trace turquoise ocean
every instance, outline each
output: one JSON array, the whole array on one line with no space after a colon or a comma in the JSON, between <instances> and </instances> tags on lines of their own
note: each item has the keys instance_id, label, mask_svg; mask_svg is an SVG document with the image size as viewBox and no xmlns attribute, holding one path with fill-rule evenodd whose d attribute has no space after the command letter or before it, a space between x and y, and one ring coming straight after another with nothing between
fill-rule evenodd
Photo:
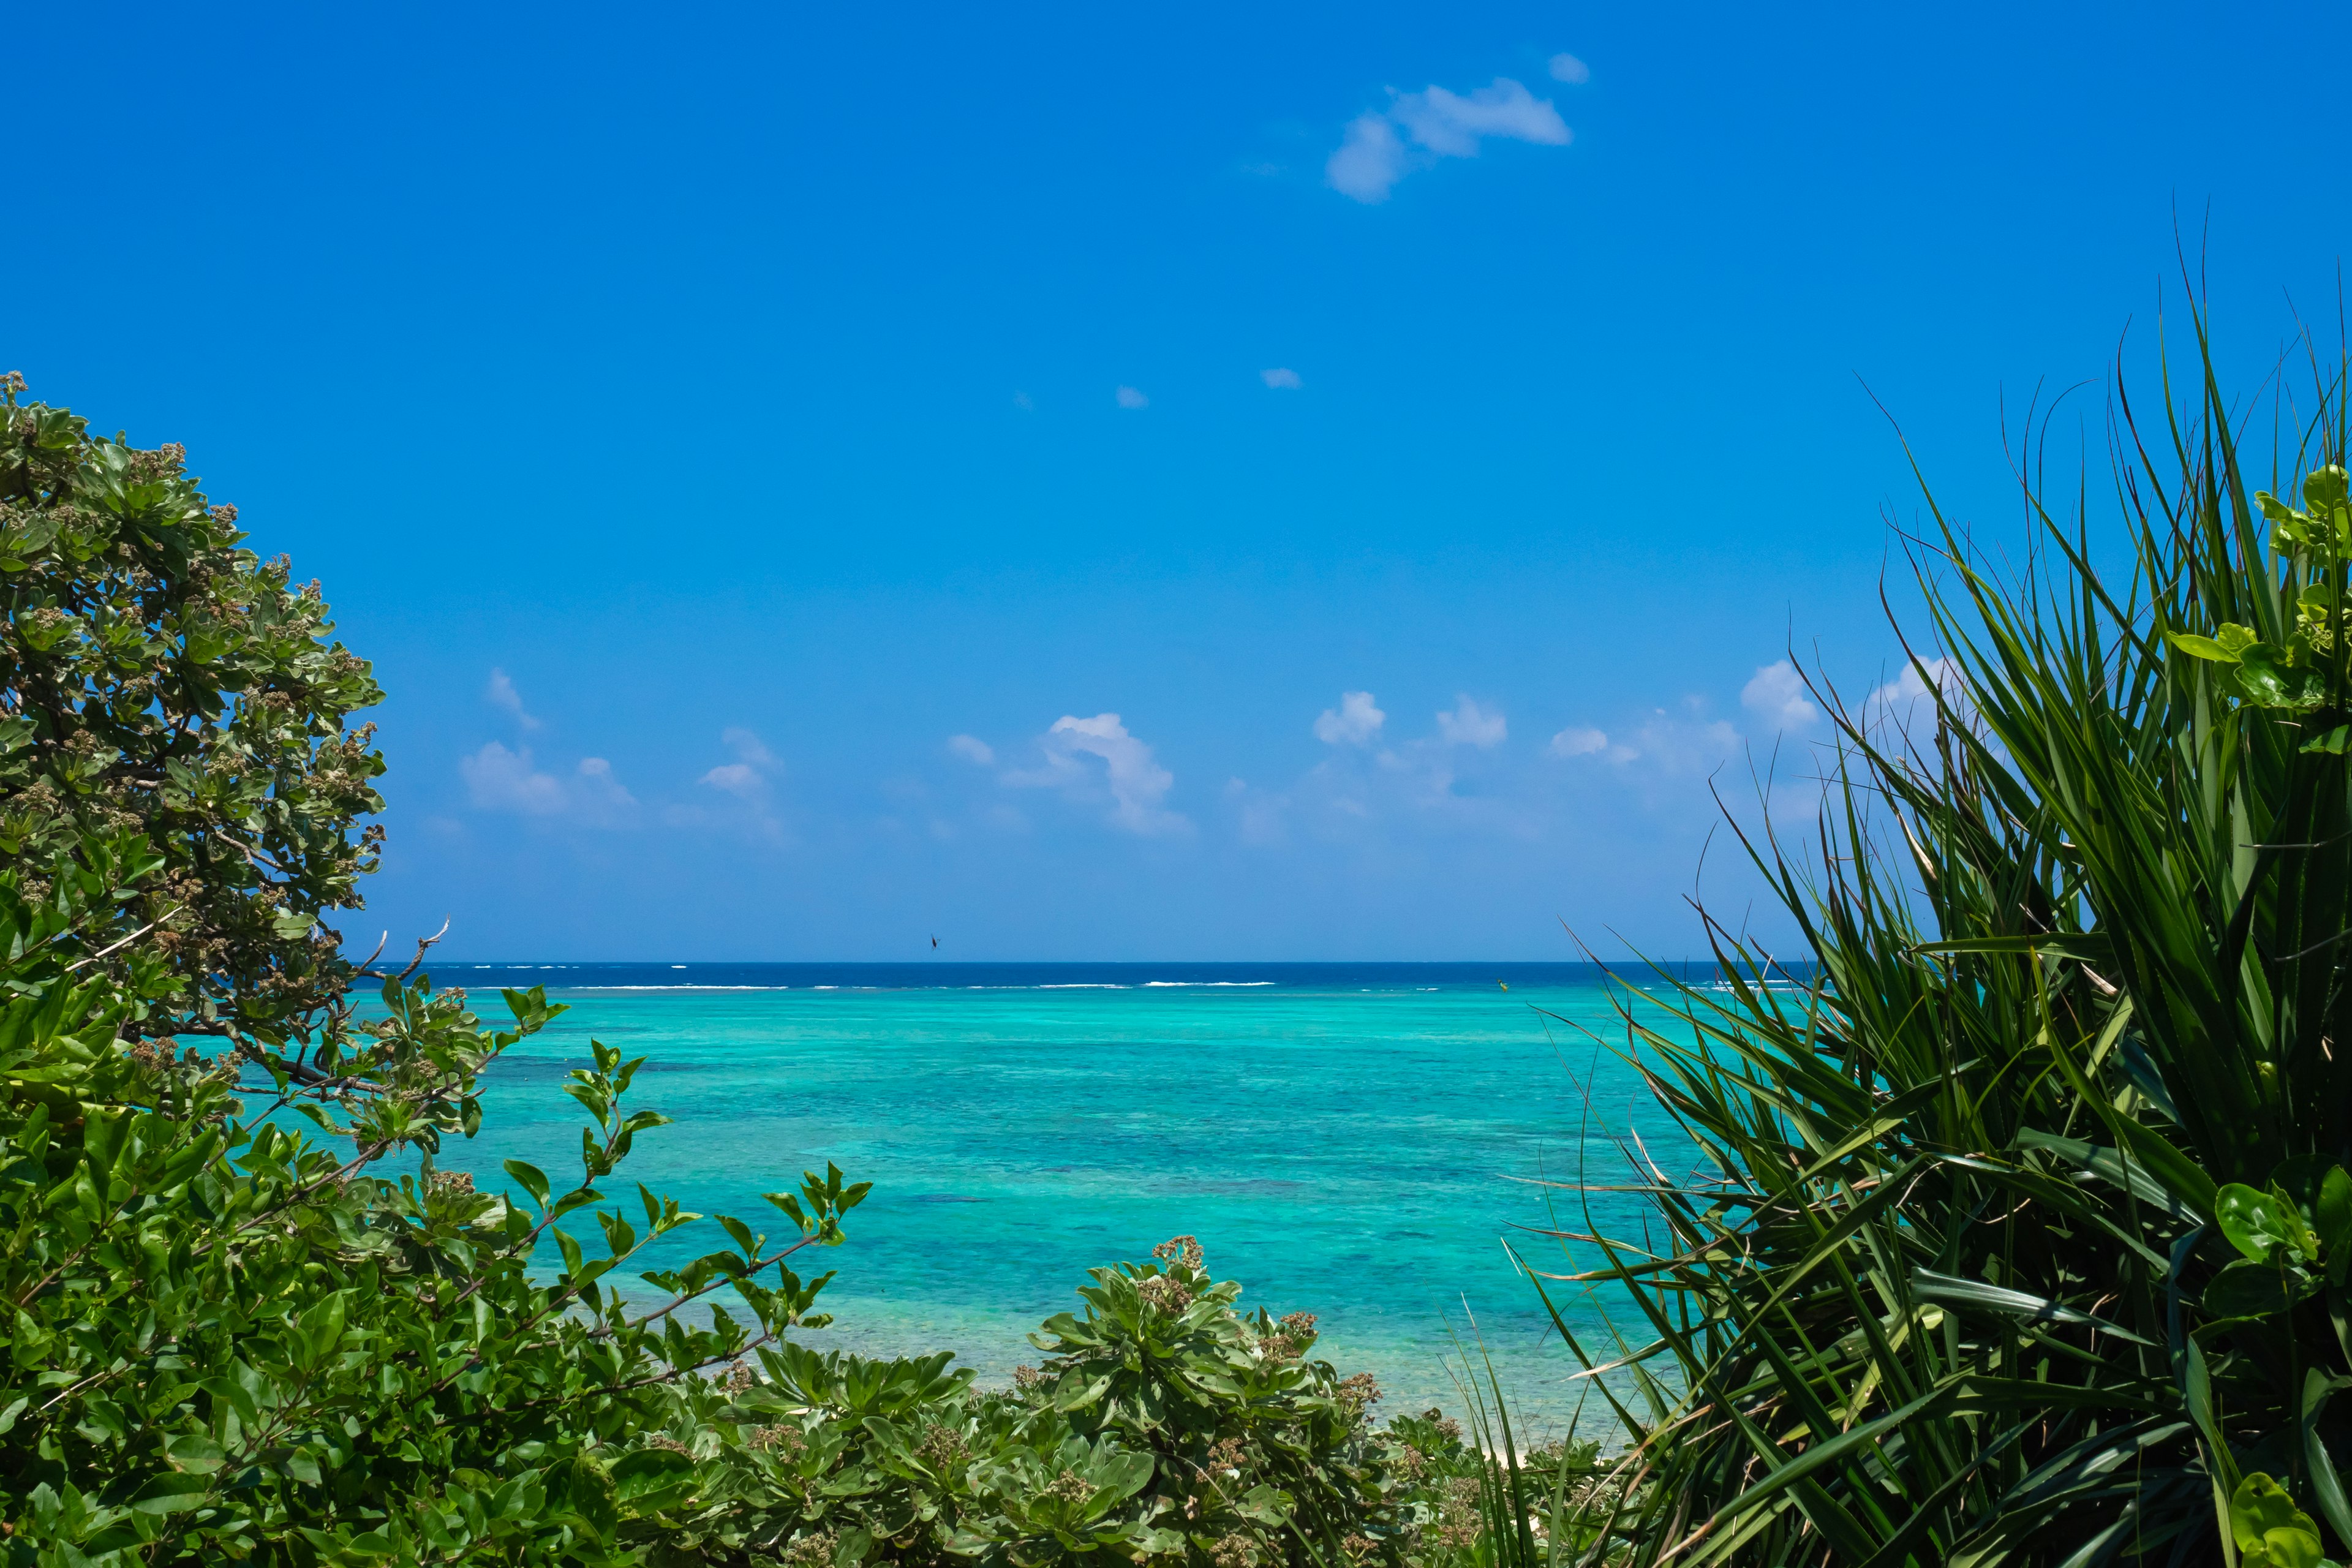
<instances>
[{"instance_id":1,"label":"turquoise ocean","mask_svg":"<svg viewBox=\"0 0 2352 1568\"><path fill-rule=\"evenodd\" d=\"M571 1010L492 1069L482 1135L447 1148L440 1163L503 1187L502 1160L530 1160L561 1184L578 1179L581 1111L560 1088L593 1037L646 1060L631 1099L676 1121L640 1138L624 1173L698 1211L782 1225L761 1196L832 1162L874 1192L849 1218L846 1245L794 1260L839 1270L823 1302L836 1321L805 1341L877 1355L951 1350L987 1384L1037 1358L1025 1335L1076 1299L1089 1268L1149 1257L1154 1245L1181 1233L1199 1237L1216 1277L1244 1283L1243 1305L1318 1313L1324 1359L1380 1376L1386 1413L1462 1403L1447 1363L1460 1341L1484 1344L1517 1411L1553 1432L1566 1426L1586 1386L1507 1243L1533 1268L1561 1274L1593 1259L1544 1232L1587 1229L1580 1196L1550 1183L1627 1184L1626 1133L1670 1163L1676 1144L1618 1048L1625 1038L1595 971L1579 964L436 964L436 982L467 988L486 1020L504 1016L497 987L543 985ZM1581 1337L1649 1339L1619 1298L1553 1282L1553 1300ZM1591 1211L1614 1234L1643 1233L1633 1199L1601 1194ZM716 1228L696 1227L668 1247L671 1262L720 1244Z\"/></svg>"}]
</instances>

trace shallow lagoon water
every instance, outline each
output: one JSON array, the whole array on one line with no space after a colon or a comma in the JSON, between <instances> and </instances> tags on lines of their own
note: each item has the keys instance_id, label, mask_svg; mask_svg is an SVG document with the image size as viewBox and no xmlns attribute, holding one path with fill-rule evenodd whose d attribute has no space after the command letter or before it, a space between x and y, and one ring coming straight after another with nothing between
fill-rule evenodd
<instances>
[{"instance_id":1,"label":"shallow lagoon water","mask_svg":"<svg viewBox=\"0 0 2352 1568\"><path fill-rule=\"evenodd\" d=\"M441 1163L502 1186L501 1159L529 1159L560 1183L577 1178L581 1112L559 1087L593 1037L647 1060L631 1098L677 1123L641 1136L624 1173L703 1212L783 1223L759 1197L831 1161L875 1189L821 1265L840 1270L824 1300L836 1324L807 1338L874 1354L951 1349L991 1383L1036 1357L1025 1336L1053 1312L1073 1309L1088 1268L1138 1258L1174 1234L1198 1235L1217 1277L1244 1282L1244 1304L1318 1313L1323 1358L1379 1374L1394 1410L1460 1404L1445 1360L1472 1317L1516 1405L1557 1428L1583 1388L1535 1292L1504 1249L1507 1237L1538 1268L1566 1271L1560 1246L1537 1231L1585 1228L1575 1195L1540 1184L1573 1178L1588 1146L1592 1181L1623 1182L1623 1159L1596 1128L1638 1128L1657 1152L1664 1133L1635 1076L1585 1031L1622 1042L1595 974L1576 965L441 965L436 980L468 988L486 1020L503 1016L495 986L543 984L572 1010L493 1069L483 1136L448 1148ZM1581 1336L1625 1316L1619 1301L1554 1285L1555 1299ZM1640 1218L1619 1195L1596 1210L1621 1233ZM709 1230L672 1241L669 1261L719 1245Z\"/></svg>"}]
</instances>

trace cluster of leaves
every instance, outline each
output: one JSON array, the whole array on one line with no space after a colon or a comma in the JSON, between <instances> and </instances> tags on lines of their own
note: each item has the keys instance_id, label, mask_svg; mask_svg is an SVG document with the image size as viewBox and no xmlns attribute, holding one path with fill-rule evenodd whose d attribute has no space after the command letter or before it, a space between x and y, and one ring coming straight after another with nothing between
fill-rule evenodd
<instances>
[{"instance_id":1,"label":"cluster of leaves","mask_svg":"<svg viewBox=\"0 0 2352 1568\"><path fill-rule=\"evenodd\" d=\"M1369 1413L1380 1394L1368 1375L1344 1376L1312 1356L1313 1318L1236 1311L1239 1286L1211 1279L1196 1241L1185 1236L1159 1247L1157 1262L1094 1270L1082 1313L1056 1315L1032 1340L1046 1355L1008 1391L980 1391L944 1354L885 1362L778 1344L726 1385L681 1390L670 1426L651 1439L689 1491L641 1531L654 1563L757 1562L824 1568L965 1562L997 1568L1157 1560L1225 1568L1493 1563L1486 1500L1503 1496L1500 1471L1435 1410L1379 1428ZM1577 1490L1568 1512L1590 1509L1599 1462L1591 1446L1530 1457L1528 1465Z\"/></svg>"},{"instance_id":2,"label":"cluster of leaves","mask_svg":"<svg viewBox=\"0 0 2352 1568\"><path fill-rule=\"evenodd\" d=\"M335 642L318 584L296 586L284 559L265 563L241 545L235 507L208 505L176 444L146 450L95 436L68 410L20 400L23 380L10 372L0 388L0 860L22 868L19 895L36 900L80 857L85 842L137 837L161 860L152 874L115 888L124 901L110 921L123 944L107 959L120 968L135 948L169 961L146 972L157 985L125 1025L138 1035L279 1033L299 1018L341 1003L352 970L322 915L359 905L358 878L373 868L381 830L358 820L383 805L373 783L384 765L367 725L346 729L348 716L380 700L369 666Z\"/></svg>"},{"instance_id":3,"label":"cluster of leaves","mask_svg":"<svg viewBox=\"0 0 2352 1568\"><path fill-rule=\"evenodd\" d=\"M2351 648L2338 633L2351 542L2344 377L2318 375L2298 512L2248 486L2199 325L2202 391L2166 412L2161 459L2145 446L2119 387L2115 456L2136 571L2127 588L2103 578L2084 521L2039 516L2048 552L2018 580L1996 580L1951 524L1920 581L1946 661L1917 660L1937 710L1932 732L1873 722L1821 690L1843 731L1811 854L1763 832L1749 846L1816 959L1791 972L1718 931L1718 984L1624 994L1625 1047L1698 1152L1696 1174L1675 1178L1634 1149L1661 1234L1631 1241L1587 1224L1571 1279L1612 1281L1639 1303L1648 1331L1576 1354L1632 1363L1619 1415L1638 1440L1623 1464L1639 1508L1619 1535L1639 1563L2092 1565L2120 1561L2308 1565L2352 1552L2352 1426L2335 1396L2352 1384L2352 867Z\"/></svg>"},{"instance_id":4,"label":"cluster of leaves","mask_svg":"<svg viewBox=\"0 0 2352 1568\"><path fill-rule=\"evenodd\" d=\"M603 1046L568 1087L591 1110L581 1181L560 1192L529 1166L509 1167L528 1198L494 1195L434 1168L441 1132L478 1125L478 1075L493 1058L561 1011L537 992L506 994L514 1026L495 1033L424 979L385 984L383 1023L362 1044L321 1040L310 1054L328 1081L313 1089L232 1054L176 1056L134 1037L134 994L80 958L50 903L28 904L0 872L0 915L19 954L0 970L0 1505L11 1560L29 1563L629 1561L619 1534L640 1510L663 1500L668 1468L635 1439L670 1409L670 1387L734 1361L803 1318L824 1279L801 1281L782 1259L840 1237L839 1216L863 1194L833 1172L774 1200L793 1221L781 1246L722 1218L733 1242L680 1270L644 1272L664 1295L645 1310L625 1304L606 1278L651 1241L697 1218L639 1187L630 1212L600 1204L635 1135L662 1120L622 1104L635 1066ZM730 1286L758 1320L747 1328L719 1310L694 1325L680 1310ZM423 1173L390 1180L371 1168L403 1148L422 1156ZM594 1257L558 1222L593 1215L604 1243ZM553 1278L531 1266L544 1238L562 1256ZM326 1140L288 1131L295 1110L321 1122Z\"/></svg>"}]
</instances>

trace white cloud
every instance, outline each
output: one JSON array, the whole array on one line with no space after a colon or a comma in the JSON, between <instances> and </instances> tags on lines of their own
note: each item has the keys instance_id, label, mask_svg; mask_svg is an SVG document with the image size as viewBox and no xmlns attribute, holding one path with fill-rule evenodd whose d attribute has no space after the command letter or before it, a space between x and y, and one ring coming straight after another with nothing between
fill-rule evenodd
<instances>
[{"instance_id":1,"label":"white cloud","mask_svg":"<svg viewBox=\"0 0 2352 1568\"><path fill-rule=\"evenodd\" d=\"M1315 736L1328 744L1367 745L1379 734L1387 715L1375 705L1372 694L1368 691L1343 692L1339 708L1324 710L1313 725Z\"/></svg>"},{"instance_id":2,"label":"white cloud","mask_svg":"<svg viewBox=\"0 0 2352 1568\"><path fill-rule=\"evenodd\" d=\"M1570 726L1556 733L1549 742L1549 750L1555 755L1571 757L1604 752L1609 749L1609 739L1604 731L1595 728Z\"/></svg>"},{"instance_id":3,"label":"white cloud","mask_svg":"<svg viewBox=\"0 0 2352 1568\"><path fill-rule=\"evenodd\" d=\"M459 770L467 785L472 804L479 809L514 812L537 816L560 815L566 804L562 783L551 774L533 769L530 749L526 746L514 751L493 740L477 752L460 759Z\"/></svg>"},{"instance_id":4,"label":"white cloud","mask_svg":"<svg viewBox=\"0 0 2352 1568\"><path fill-rule=\"evenodd\" d=\"M765 780L749 764L738 763L715 766L702 775L698 782L745 799L752 799L765 795Z\"/></svg>"},{"instance_id":5,"label":"white cloud","mask_svg":"<svg viewBox=\"0 0 2352 1568\"><path fill-rule=\"evenodd\" d=\"M599 757L587 757L581 761L576 770L581 795L593 806L612 809L632 807L637 804L634 796L616 778L608 761Z\"/></svg>"},{"instance_id":6,"label":"white cloud","mask_svg":"<svg viewBox=\"0 0 2352 1568\"><path fill-rule=\"evenodd\" d=\"M1342 194L1367 205L1386 201L1392 186L1407 173L1407 152L1386 115L1368 110L1348 124L1341 143L1326 164L1327 183Z\"/></svg>"},{"instance_id":7,"label":"white cloud","mask_svg":"<svg viewBox=\"0 0 2352 1568\"><path fill-rule=\"evenodd\" d=\"M1590 69L1586 63L1572 54L1562 52L1551 57L1548 64L1549 73L1555 79L1565 83L1580 85L1590 80Z\"/></svg>"},{"instance_id":8,"label":"white cloud","mask_svg":"<svg viewBox=\"0 0 2352 1568\"><path fill-rule=\"evenodd\" d=\"M568 816L596 826L609 826L638 803L618 780L605 758L583 758L568 781L536 766L529 746L512 750L493 741L458 762L473 805L478 809L545 817Z\"/></svg>"},{"instance_id":9,"label":"white cloud","mask_svg":"<svg viewBox=\"0 0 2352 1568\"><path fill-rule=\"evenodd\" d=\"M1299 390L1302 385L1301 379L1296 371L1286 368L1269 368L1261 372L1261 377L1265 386L1270 389Z\"/></svg>"},{"instance_id":10,"label":"white cloud","mask_svg":"<svg viewBox=\"0 0 2352 1568\"><path fill-rule=\"evenodd\" d=\"M575 785L582 809L592 818L609 818L635 807L638 800L612 773L612 765L600 757L582 757Z\"/></svg>"},{"instance_id":11,"label":"white cloud","mask_svg":"<svg viewBox=\"0 0 2352 1568\"><path fill-rule=\"evenodd\" d=\"M1703 718L1703 706L1695 698L1687 703L1685 715L1677 717L1657 709L1626 743L1627 760L1639 757L1669 774L1708 772L1738 753L1742 740L1728 721ZM1618 760L1612 748L1610 760Z\"/></svg>"},{"instance_id":12,"label":"white cloud","mask_svg":"<svg viewBox=\"0 0 2352 1568\"><path fill-rule=\"evenodd\" d=\"M1466 157L1476 156L1482 138L1493 136L1547 145L1567 145L1572 137L1549 100L1538 100L1517 80L1499 77L1493 84L1462 97L1434 84L1422 92L1401 95L1391 109L1391 117L1409 132L1412 140L1440 156Z\"/></svg>"},{"instance_id":13,"label":"white cloud","mask_svg":"<svg viewBox=\"0 0 2352 1568\"><path fill-rule=\"evenodd\" d=\"M751 803L765 800L771 774L780 768L777 761L753 731L740 727L731 727L722 731L721 742L737 754L737 762L718 765L706 772L698 782Z\"/></svg>"},{"instance_id":14,"label":"white cloud","mask_svg":"<svg viewBox=\"0 0 2352 1568\"><path fill-rule=\"evenodd\" d=\"M1116 389L1115 397L1118 406L1127 410L1139 410L1149 406L1150 399L1146 395L1136 387L1122 384Z\"/></svg>"},{"instance_id":15,"label":"white cloud","mask_svg":"<svg viewBox=\"0 0 2352 1568\"><path fill-rule=\"evenodd\" d=\"M1113 804L1108 819L1118 826L1146 836L1184 830L1192 826L1184 816L1166 810L1161 803L1175 781L1171 773L1154 760L1151 746L1127 731L1118 712L1106 712L1086 719L1066 715L1056 721L1040 742L1045 765L1039 770L1009 772L1003 782L1016 786L1059 787L1083 797L1106 789ZM1103 763L1100 773L1080 759L1090 757Z\"/></svg>"},{"instance_id":16,"label":"white cloud","mask_svg":"<svg viewBox=\"0 0 2352 1568\"><path fill-rule=\"evenodd\" d=\"M712 767L700 775L697 783L740 801L741 808L716 820L732 820L740 826L748 823L751 832L775 844L783 843L786 833L770 804L773 781L783 770L781 763L752 731L740 726L723 730L720 740L737 760ZM670 819L682 825L711 821L698 806L673 807Z\"/></svg>"},{"instance_id":17,"label":"white cloud","mask_svg":"<svg viewBox=\"0 0 2352 1568\"><path fill-rule=\"evenodd\" d=\"M1464 96L1434 84L1419 92L1396 94L1386 112L1368 111L1350 121L1325 170L1329 185L1360 203L1384 202L1395 184L1415 168L1430 166L1442 157L1475 157L1484 138L1496 137L1544 145L1567 145L1573 137L1549 99L1537 99L1522 83L1502 77Z\"/></svg>"},{"instance_id":18,"label":"white cloud","mask_svg":"<svg viewBox=\"0 0 2352 1568\"><path fill-rule=\"evenodd\" d=\"M982 766L992 766L995 760L994 750L982 741L970 734L960 733L950 738L946 743L950 752Z\"/></svg>"},{"instance_id":19,"label":"white cloud","mask_svg":"<svg viewBox=\"0 0 2352 1568\"><path fill-rule=\"evenodd\" d=\"M1767 728L1775 731L1803 728L1819 718L1819 710L1809 699L1803 678L1788 658L1768 666L1759 667L1741 690L1741 704Z\"/></svg>"},{"instance_id":20,"label":"white cloud","mask_svg":"<svg viewBox=\"0 0 2352 1568\"><path fill-rule=\"evenodd\" d=\"M1486 710L1467 695L1461 695L1454 710L1438 713L1436 717L1440 735L1448 743L1486 749L1494 747L1505 740L1507 732L1505 716L1500 711Z\"/></svg>"},{"instance_id":21,"label":"white cloud","mask_svg":"<svg viewBox=\"0 0 2352 1568\"><path fill-rule=\"evenodd\" d=\"M531 731L541 727L541 721L526 711L521 699L512 681L503 669L493 668L483 693L486 700L508 712L516 719L523 730Z\"/></svg>"}]
</instances>

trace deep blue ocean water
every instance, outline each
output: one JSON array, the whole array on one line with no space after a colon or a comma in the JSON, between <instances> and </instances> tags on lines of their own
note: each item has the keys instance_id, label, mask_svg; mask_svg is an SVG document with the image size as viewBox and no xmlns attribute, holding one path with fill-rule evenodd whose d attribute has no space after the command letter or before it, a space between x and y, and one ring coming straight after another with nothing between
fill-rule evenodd
<instances>
[{"instance_id":1,"label":"deep blue ocean water","mask_svg":"<svg viewBox=\"0 0 2352 1568\"><path fill-rule=\"evenodd\" d=\"M809 1339L877 1354L951 1349L990 1382L1038 1357L1024 1337L1052 1312L1072 1309L1087 1268L1145 1258L1174 1234L1198 1235L1217 1276L1244 1282L1244 1303L1319 1314L1324 1358L1380 1375L1394 1410L1459 1403L1444 1363L1472 1317L1516 1405L1557 1427L1583 1387L1506 1240L1538 1268L1568 1272L1562 1244L1541 1231L1586 1228L1577 1194L1543 1184L1575 1180L1583 1155L1595 1183L1629 1179L1613 1137L1633 1128L1664 1159L1679 1147L1630 1068L1599 1043L1624 1038L1594 970L1570 964L538 964L443 963L431 966L437 984L467 987L486 1020L505 1016L495 988L541 984L572 1010L493 1069L482 1136L447 1149L441 1163L502 1186L501 1159L527 1158L562 1184L577 1178L581 1110L559 1089L593 1037L647 1059L632 1099L677 1121L641 1138L625 1173L700 1211L782 1223L758 1196L831 1161L875 1189L822 1264L840 1270L824 1300L837 1322ZM1605 1340L1607 1317L1646 1340L1615 1299L1558 1284L1554 1296L1580 1333ZM1604 1194L1594 1212L1619 1234L1641 1231L1632 1199ZM715 1230L669 1247L678 1259L719 1244Z\"/></svg>"}]
</instances>

